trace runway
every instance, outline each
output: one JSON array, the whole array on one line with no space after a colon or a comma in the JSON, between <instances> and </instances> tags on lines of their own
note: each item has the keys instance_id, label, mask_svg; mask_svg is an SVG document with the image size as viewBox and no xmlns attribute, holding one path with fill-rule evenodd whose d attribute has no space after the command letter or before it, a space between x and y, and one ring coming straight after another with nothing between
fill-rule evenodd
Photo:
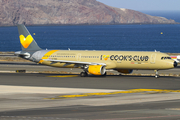
<instances>
[{"instance_id":1,"label":"runway","mask_svg":"<svg viewBox=\"0 0 180 120\"><path fill-rule=\"evenodd\" d=\"M87 77L80 77L79 74L82 69L75 69L55 68L46 66L38 65L34 63L16 62L2 62L1 60L0 65L0 119L5 120L132 120L148 119L159 120L180 119L180 86L179 67L171 70L159 71L161 77L157 79L153 76L154 71L134 71L135 74L131 75L123 75L119 76L117 72L111 71L110 74L105 77L90 75ZM26 73L15 73L16 70L26 70ZM53 73L49 73L46 71L57 71Z\"/></svg>"},{"instance_id":2,"label":"runway","mask_svg":"<svg viewBox=\"0 0 180 120\"><path fill-rule=\"evenodd\" d=\"M0 73L1 81L1 85L5 85L24 86L31 86L52 87L60 87L75 88L79 88L100 89L113 89L118 90L139 89L139 88L146 89L171 89L175 90L180 88L179 86L180 84L180 78L178 77L174 77L164 76L157 79L152 76L124 76L110 75L105 77L97 76L92 76L94 75L85 78L78 75L71 77L71 74L69 78L66 74L46 74L40 73L42 74L36 73L37 74L9 73ZM52 76L63 76L61 77L50 77ZM68 77L63 77L64 75Z\"/></svg>"},{"instance_id":3,"label":"runway","mask_svg":"<svg viewBox=\"0 0 180 120\"><path fill-rule=\"evenodd\" d=\"M109 75L105 77L90 76L85 78L79 77L78 74L71 75L63 74L48 74L38 73L34 74L26 73L0 73L0 100L1 104L0 109L0 119L5 120L47 120L55 120L59 119L66 120L115 120L143 119L141 120L148 119L159 120L180 119L180 104L179 106L180 98L180 77L172 77L164 76L157 79L152 76L125 76ZM50 77L52 76L60 76L58 77Z\"/></svg>"}]
</instances>

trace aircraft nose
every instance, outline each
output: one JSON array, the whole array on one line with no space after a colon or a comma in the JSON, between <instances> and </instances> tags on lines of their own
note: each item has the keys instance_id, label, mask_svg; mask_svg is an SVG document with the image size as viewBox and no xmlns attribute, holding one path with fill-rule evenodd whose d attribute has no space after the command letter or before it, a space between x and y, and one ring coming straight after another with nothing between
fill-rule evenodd
<instances>
[{"instance_id":1,"label":"aircraft nose","mask_svg":"<svg viewBox=\"0 0 180 120\"><path fill-rule=\"evenodd\" d=\"M174 67L178 67L176 66L178 65L176 61L174 63Z\"/></svg>"}]
</instances>

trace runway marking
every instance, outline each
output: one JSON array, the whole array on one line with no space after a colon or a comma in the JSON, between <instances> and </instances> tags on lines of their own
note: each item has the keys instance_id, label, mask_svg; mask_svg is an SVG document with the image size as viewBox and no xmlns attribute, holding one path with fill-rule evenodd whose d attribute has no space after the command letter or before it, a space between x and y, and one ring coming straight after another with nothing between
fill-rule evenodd
<instances>
[{"instance_id":1,"label":"runway marking","mask_svg":"<svg viewBox=\"0 0 180 120\"><path fill-rule=\"evenodd\" d=\"M49 77L78 77L78 75L59 75L57 76L46 76Z\"/></svg>"},{"instance_id":2,"label":"runway marking","mask_svg":"<svg viewBox=\"0 0 180 120\"><path fill-rule=\"evenodd\" d=\"M121 94L136 93L142 93L149 94L153 94L157 93L155 94L163 93L176 92L180 92L180 90L171 90L155 89L132 89L128 90L113 92L109 92L93 93L86 93L82 94L70 95L63 95L52 98L45 98L43 99L48 99L53 100L60 99L75 98L85 97L96 96L110 95Z\"/></svg>"},{"instance_id":3,"label":"runway marking","mask_svg":"<svg viewBox=\"0 0 180 120\"><path fill-rule=\"evenodd\" d=\"M4 85L0 85L0 95L3 94L23 94L21 93L25 94L29 93L32 94L57 94L55 95L60 94L75 94L80 93L78 94L82 93L80 94L87 93L92 93L93 91L93 93L97 92L95 93L102 92L114 92L119 90L100 89L96 89L74 88L54 87L45 87L29 86L14 86Z\"/></svg>"},{"instance_id":4,"label":"runway marking","mask_svg":"<svg viewBox=\"0 0 180 120\"><path fill-rule=\"evenodd\" d=\"M165 110L176 110L180 111L180 108L168 108Z\"/></svg>"}]
</instances>

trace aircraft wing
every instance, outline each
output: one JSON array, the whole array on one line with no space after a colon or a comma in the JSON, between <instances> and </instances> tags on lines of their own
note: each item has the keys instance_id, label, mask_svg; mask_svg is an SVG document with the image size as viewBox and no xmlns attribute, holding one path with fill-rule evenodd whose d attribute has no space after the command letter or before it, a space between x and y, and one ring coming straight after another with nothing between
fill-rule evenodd
<instances>
[{"instance_id":1,"label":"aircraft wing","mask_svg":"<svg viewBox=\"0 0 180 120\"><path fill-rule=\"evenodd\" d=\"M71 64L75 64L76 67L79 67L81 65L99 65L106 66L106 64L104 63L97 63L89 62L75 61L59 60L55 60L47 59L42 59L45 61L49 61L52 63L50 64L61 63L66 63L64 66L64 67Z\"/></svg>"}]
</instances>

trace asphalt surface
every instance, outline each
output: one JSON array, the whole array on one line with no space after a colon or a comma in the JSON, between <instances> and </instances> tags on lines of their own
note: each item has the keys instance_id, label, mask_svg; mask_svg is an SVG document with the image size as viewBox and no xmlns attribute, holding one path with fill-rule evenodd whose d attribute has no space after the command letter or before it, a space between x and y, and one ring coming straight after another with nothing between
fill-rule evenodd
<instances>
[{"instance_id":1,"label":"asphalt surface","mask_svg":"<svg viewBox=\"0 0 180 120\"><path fill-rule=\"evenodd\" d=\"M0 73L0 79L1 77L0 84L3 85L7 85L26 86L30 86L51 87L60 87L75 88L79 88L100 89L109 89L120 90L137 89L141 88L142 89L171 89L175 90L180 89L180 77L175 77L163 76L157 79L155 77L151 76L124 76L110 75L105 77L99 76L95 76L91 75L88 77L80 77L77 73L77 76L73 77L72 78L70 74L69 76L71 77L62 77L67 75L65 74L48 74L38 73L34 74L12 73Z\"/></svg>"},{"instance_id":2,"label":"asphalt surface","mask_svg":"<svg viewBox=\"0 0 180 120\"><path fill-rule=\"evenodd\" d=\"M76 106L58 107L41 109L18 111L14 111L6 113L5 114L6 116L1 117L1 119L12 120L59 120L57 119L64 120L87 120L91 119L98 120L145 120L179 120L180 118L180 114L179 110L174 108L180 107L179 106L179 100L175 100L175 101L152 102L153 103L141 103L130 105L125 105L105 106L100 106L96 107L88 106Z\"/></svg>"},{"instance_id":3,"label":"asphalt surface","mask_svg":"<svg viewBox=\"0 0 180 120\"><path fill-rule=\"evenodd\" d=\"M36 73L0 73L0 120L59 120L104 120L147 120L180 120L180 77L166 76L162 76L157 79L150 75L141 76L115 75L109 75L105 77L91 75L87 77L80 77L79 74L58 74ZM8 63L4 64L0 63L0 71L13 71L18 69L22 69L38 71L43 71L48 69L51 70L59 70L59 68L55 68L38 65L31 63ZM178 68L166 72L169 72L178 74L179 68ZM71 69L60 69L60 71L67 71ZM81 70L76 70L73 71L79 73ZM148 73L151 71L147 71L144 73Z\"/></svg>"}]
</instances>

